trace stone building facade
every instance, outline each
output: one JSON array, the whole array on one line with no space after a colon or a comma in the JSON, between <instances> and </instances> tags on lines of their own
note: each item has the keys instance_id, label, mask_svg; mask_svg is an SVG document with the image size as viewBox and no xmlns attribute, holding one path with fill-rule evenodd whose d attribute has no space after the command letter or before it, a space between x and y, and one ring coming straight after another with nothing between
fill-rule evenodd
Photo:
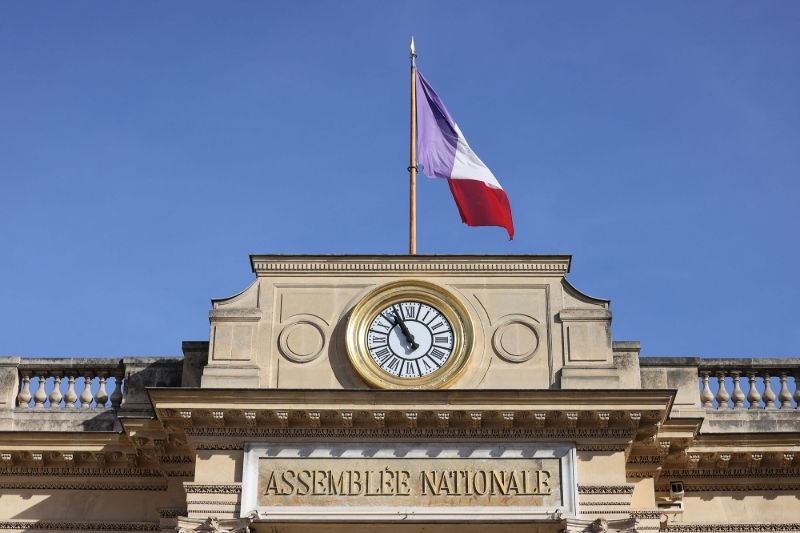
<instances>
[{"instance_id":1,"label":"stone building facade","mask_svg":"<svg viewBox=\"0 0 800 533\"><path fill-rule=\"evenodd\" d=\"M567 282L570 256L251 256L255 282L235 297L212 301L209 342L183 342L183 357L103 359L0 359L0 531L304 532L506 531L535 532L800 532L800 359L720 359L640 357L640 343L612 341L610 302L585 295Z\"/></svg>"}]
</instances>

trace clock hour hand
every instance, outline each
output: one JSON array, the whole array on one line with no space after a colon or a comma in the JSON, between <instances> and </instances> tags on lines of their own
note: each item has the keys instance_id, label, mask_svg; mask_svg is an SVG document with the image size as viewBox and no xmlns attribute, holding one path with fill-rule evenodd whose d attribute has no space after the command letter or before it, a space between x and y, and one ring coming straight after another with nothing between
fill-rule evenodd
<instances>
[{"instance_id":1,"label":"clock hour hand","mask_svg":"<svg viewBox=\"0 0 800 533\"><path fill-rule=\"evenodd\" d=\"M411 346L415 351L419 346L419 344L415 342L414 337L410 332L406 326L402 318L402 314L398 314L398 312L394 309L392 309L392 314L394 315L395 319L406 339Z\"/></svg>"}]
</instances>

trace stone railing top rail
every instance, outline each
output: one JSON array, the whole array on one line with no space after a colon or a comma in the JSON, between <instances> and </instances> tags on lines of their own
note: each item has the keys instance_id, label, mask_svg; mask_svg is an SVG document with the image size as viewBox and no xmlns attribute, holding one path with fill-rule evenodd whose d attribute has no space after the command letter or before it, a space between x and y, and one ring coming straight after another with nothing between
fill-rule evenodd
<instances>
[{"instance_id":1,"label":"stone railing top rail","mask_svg":"<svg viewBox=\"0 0 800 533\"><path fill-rule=\"evenodd\" d=\"M800 358L711 358L689 357L639 357L639 367L694 367L701 371L724 371L765 370L800 370Z\"/></svg>"},{"instance_id":2,"label":"stone railing top rail","mask_svg":"<svg viewBox=\"0 0 800 533\"><path fill-rule=\"evenodd\" d=\"M3 357L2 360L9 359L19 360L16 366L23 370L34 369L41 369L52 370L68 368L89 369L115 369L122 368L129 364L154 366L182 364L183 357L135 357L113 358L60 358L56 357L52 358L11 358Z\"/></svg>"}]
</instances>

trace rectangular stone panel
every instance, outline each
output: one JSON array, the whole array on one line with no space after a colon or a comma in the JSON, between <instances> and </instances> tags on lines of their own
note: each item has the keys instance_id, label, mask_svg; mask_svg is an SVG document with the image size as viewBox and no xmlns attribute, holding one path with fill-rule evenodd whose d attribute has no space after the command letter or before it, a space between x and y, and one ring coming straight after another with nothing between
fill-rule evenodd
<instances>
[{"instance_id":1,"label":"rectangular stone panel","mask_svg":"<svg viewBox=\"0 0 800 533\"><path fill-rule=\"evenodd\" d=\"M324 515L354 518L360 516L391 520L401 516L410 519L434 518L441 520L493 516L503 520L528 519L551 514L557 510L571 514L575 511L574 447L526 444L484 445L471 443L458 445L387 443L382 445L344 444L251 444L246 447L243 476L242 516L256 509L265 517L302 520Z\"/></svg>"}]
</instances>

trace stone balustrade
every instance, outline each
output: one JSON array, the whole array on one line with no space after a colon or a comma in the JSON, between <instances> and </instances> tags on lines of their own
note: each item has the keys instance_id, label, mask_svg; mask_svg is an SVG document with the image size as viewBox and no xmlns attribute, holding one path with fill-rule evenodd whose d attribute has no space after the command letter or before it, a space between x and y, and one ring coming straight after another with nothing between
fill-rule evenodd
<instances>
[{"instance_id":1,"label":"stone balustrade","mask_svg":"<svg viewBox=\"0 0 800 533\"><path fill-rule=\"evenodd\" d=\"M751 410L766 409L797 409L800 404L800 359L759 358L726 358L724 359L700 359L697 368L700 386L700 398L701 406L707 409L725 410L734 409L747 409Z\"/></svg>"},{"instance_id":2,"label":"stone balustrade","mask_svg":"<svg viewBox=\"0 0 800 533\"><path fill-rule=\"evenodd\" d=\"M120 408L122 404L125 373L125 366L122 359L90 358L38 358L34 359L22 359L18 366L20 389L16 397L17 407L37 409L90 409Z\"/></svg>"}]
</instances>

